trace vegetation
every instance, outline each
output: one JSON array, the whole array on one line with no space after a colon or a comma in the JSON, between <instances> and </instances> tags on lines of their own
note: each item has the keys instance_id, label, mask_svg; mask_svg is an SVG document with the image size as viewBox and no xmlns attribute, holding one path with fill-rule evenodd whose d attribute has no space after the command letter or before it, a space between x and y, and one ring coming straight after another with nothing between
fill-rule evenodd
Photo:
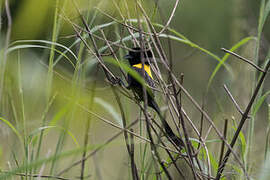
<instances>
[{"instance_id":1,"label":"vegetation","mask_svg":"<svg viewBox=\"0 0 270 180\"><path fill-rule=\"evenodd\" d=\"M0 5L0 174L0 179L142 179L254 179L267 180L270 176L269 136L270 132L269 77L270 55L268 39L270 0L265 0L247 3L242 0L234 1L214 2L209 0L198 2L194 0L184 1L144 1L114 0L110 1L84 0L65 0L23 1L1 0ZM131 74L140 81L144 81L128 65L123 57L133 47L142 47L152 51L156 60L151 66L156 83L156 98L164 116L174 131L185 143L185 147L181 150L167 139L157 114L142 102L138 102L132 91L126 89L120 80L126 84L127 73Z\"/></svg>"}]
</instances>

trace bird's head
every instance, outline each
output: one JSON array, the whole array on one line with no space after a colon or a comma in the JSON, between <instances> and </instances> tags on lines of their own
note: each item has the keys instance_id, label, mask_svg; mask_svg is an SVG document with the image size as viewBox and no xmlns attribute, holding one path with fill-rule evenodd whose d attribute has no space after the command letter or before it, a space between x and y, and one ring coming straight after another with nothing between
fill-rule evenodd
<instances>
[{"instance_id":1,"label":"bird's head","mask_svg":"<svg viewBox=\"0 0 270 180\"><path fill-rule=\"evenodd\" d=\"M144 61L146 65L150 65L148 64L151 63L153 59L153 55L151 51L149 50L145 51L147 50L143 50L139 47L135 47L137 48L132 48L132 49L128 54L123 57L128 60L131 66L137 64L142 63L142 60L140 59L144 58Z\"/></svg>"}]
</instances>

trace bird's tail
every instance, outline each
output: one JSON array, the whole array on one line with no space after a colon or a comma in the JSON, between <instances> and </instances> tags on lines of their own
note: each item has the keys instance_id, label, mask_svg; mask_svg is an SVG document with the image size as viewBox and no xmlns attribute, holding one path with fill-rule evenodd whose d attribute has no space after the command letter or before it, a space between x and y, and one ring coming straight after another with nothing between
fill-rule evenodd
<instances>
[{"instance_id":1,"label":"bird's tail","mask_svg":"<svg viewBox=\"0 0 270 180\"><path fill-rule=\"evenodd\" d=\"M148 102L149 106L153 108L157 113L162 122L162 123L164 127L165 131L170 139L181 149L184 147L184 142L177 136L176 136L163 116L162 117L161 112L158 105L157 104L154 100L152 100Z\"/></svg>"}]
</instances>

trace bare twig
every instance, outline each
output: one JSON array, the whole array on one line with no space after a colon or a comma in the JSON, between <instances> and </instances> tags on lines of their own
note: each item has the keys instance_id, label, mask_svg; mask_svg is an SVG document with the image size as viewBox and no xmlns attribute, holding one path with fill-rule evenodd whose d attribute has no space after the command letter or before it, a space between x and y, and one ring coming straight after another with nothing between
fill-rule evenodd
<instances>
[{"instance_id":1,"label":"bare twig","mask_svg":"<svg viewBox=\"0 0 270 180\"><path fill-rule=\"evenodd\" d=\"M99 53L97 45L95 40L93 36L93 34L88 26L87 22L86 21L82 15L78 7L76 6L75 6L78 13L80 17L82 22L86 29L92 43L94 47L94 50L91 49L88 45L83 39L80 35L78 31L76 31L76 29L73 25L73 28L76 32L77 34L84 43L90 52L94 51L96 53L93 53L97 59L99 63L100 63L106 77L108 81L114 84L120 83L119 78L115 77L113 73L105 66L103 61L102 58L101 54Z\"/></svg>"},{"instance_id":2,"label":"bare twig","mask_svg":"<svg viewBox=\"0 0 270 180\"><path fill-rule=\"evenodd\" d=\"M14 175L18 176L27 177L32 177L47 178L51 179L66 180L71 180L71 179L58 176L47 175L33 174L16 173ZM8 173L8 171L1 170L2 173Z\"/></svg>"},{"instance_id":3,"label":"bare twig","mask_svg":"<svg viewBox=\"0 0 270 180\"><path fill-rule=\"evenodd\" d=\"M153 137L151 133L150 122L147 112L148 102L147 94L145 86L142 86L143 91L143 95L144 105L143 112L146 119L146 128L150 141L150 145L153 155L162 168L166 176L169 180L172 180L172 176L171 175L165 166L162 162L161 158L158 151L157 152L157 148L154 144L154 140ZM142 30L142 26L140 18L140 13L139 13L137 8L136 7L137 13L139 24L140 46L143 50L144 48L143 37ZM144 80L145 78L145 68L144 70L145 63L144 58L141 58L142 64L143 74ZM137 0L136 3L137 7L141 5L140 4ZM141 57L145 56L142 54L145 52L141 51Z\"/></svg>"},{"instance_id":4,"label":"bare twig","mask_svg":"<svg viewBox=\"0 0 270 180\"><path fill-rule=\"evenodd\" d=\"M238 137L245 122L248 117L249 112L256 98L261 87L266 76L268 70L270 66L270 61L268 61L268 62L258 83L246 109L241 119L237 129L231 142L230 145L231 148L227 150L227 151L223 159L223 161L221 165L219 166L216 178L216 180L219 180L225 167L230 155Z\"/></svg>"},{"instance_id":5,"label":"bare twig","mask_svg":"<svg viewBox=\"0 0 270 180\"><path fill-rule=\"evenodd\" d=\"M179 3L179 0L176 0L175 4L172 11L170 16L166 24L163 28L159 33L160 35L162 33L168 28L171 21L173 17L174 16Z\"/></svg>"},{"instance_id":6,"label":"bare twig","mask_svg":"<svg viewBox=\"0 0 270 180\"><path fill-rule=\"evenodd\" d=\"M137 169L134 157L134 150L135 152L134 148L135 150L134 145L134 137L131 133L130 138L130 142L131 140L130 144L130 148L131 168L132 172L133 180L139 180L138 172ZM133 132L133 129L130 130Z\"/></svg>"},{"instance_id":7,"label":"bare twig","mask_svg":"<svg viewBox=\"0 0 270 180\"><path fill-rule=\"evenodd\" d=\"M233 97L232 95L225 84L223 86L226 92L229 96L236 108L239 112L242 116L244 114L240 107L236 101Z\"/></svg>"},{"instance_id":8,"label":"bare twig","mask_svg":"<svg viewBox=\"0 0 270 180\"><path fill-rule=\"evenodd\" d=\"M207 113L203 110L201 108L199 105L188 92L179 82L175 76L176 75L172 74L173 78L178 86L183 90L183 92L187 97L194 105L204 116L211 126L209 127L213 128L220 139L225 142L225 144L231 151L234 157L237 161L242 169L246 176L247 177L248 177L247 173L243 164L239 158L239 156L233 151L231 147L228 143L224 138L222 134L218 129L216 125L215 125L213 121ZM153 41L152 42L156 49L158 49L161 51L157 51L159 54L163 63L163 64L167 70L170 70L167 63L165 62L168 62L160 41L158 38L157 33L156 33L154 28L151 24L150 20L147 16L145 12L141 6L141 10L143 11L150 28L153 34L153 35L149 37L153 39Z\"/></svg>"},{"instance_id":9,"label":"bare twig","mask_svg":"<svg viewBox=\"0 0 270 180\"><path fill-rule=\"evenodd\" d=\"M216 126L213 121L205 111L201 109L201 108L199 105L188 92L179 82L176 77L172 73L173 78L178 86L183 90L183 92L187 97L194 105L205 117L208 121L215 131L216 133L222 141L224 141L226 146L230 149L235 158L243 170L246 176L248 177L247 172L246 174L245 168L238 155L233 151L231 147L228 143L223 137L222 133L220 132ZM149 18L146 14L144 10L141 6L138 7L140 7L142 11L144 16L145 16L149 26L153 34L153 35L149 37L151 38L154 46L155 46L156 50L160 50L161 51L157 51L166 69L170 71L169 67L167 63L168 61L165 54L160 41L154 28L151 23L150 19Z\"/></svg>"},{"instance_id":10,"label":"bare twig","mask_svg":"<svg viewBox=\"0 0 270 180\"><path fill-rule=\"evenodd\" d=\"M222 142L220 154L219 162L218 166L219 168L222 162L224 151L225 145L224 147L224 142ZM228 119L225 119L224 128L223 135L226 140L227 131Z\"/></svg>"},{"instance_id":11,"label":"bare twig","mask_svg":"<svg viewBox=\"0 0 270 180\"><path fill-rule=\"evenodd\" d=\"M117 62L119 66L120 70L122 74L125 78L126 80L127 78L126 77L126 73L125 75L123 68L122 70L121 65L118 58L117 57L111 46L111 45L107 39L105 35L103 30L102 29L100 30L104 40L105 40L106 44L108 47L112 55Z\"/></svg>"},{"instance_id":12,"label":"bare twig","mask_svg":"<svg viewBox=\"0 0 270 180\"><path fill-rule=\"evenodd\" d=\"M235 53L224 48L221 48L222 51L223 49L223 51L232 55L240 59L249 64L258 70L258 71L263 72L264 72L264 70L255 64L251 61Z\"/></svg>"},{"instance_id":13,"label":"bare twig","mask_svg":"<svg viewBox=\"0 0 270 180\"><path fill-rule=\"evenodd\" d=\"M69 166L58 173L58 176L62 175L62 174L67 172L69 170L75 166L79 165L83 160L85 161L94 155L99 151L105 147L105 146L109 144L118 137L124 132L124 129L114 135L105 142L104 145L102 145L97 148L91 152L83 159L77 161L70 165ZM128 129L132 127L133 126L138 123L139 120L138 119L134 121L125 128Z\"/></svg>"},{"instance_id":14,"label":"bare twig","mask_svg":"<svg viewBox=\"0 0 270 180\"><path fill-rule=\"evenodd\" d=\"M102 117L94 112L89 110L85 107L80 104L77 103L78 108L79 107L86 112L93 115L105 123L111 126L121 130L126 131L130 134L132 134L136 137L144 141L149 142L150 142L150 140L135 133L130 131L130 130L124 128L120 126L115 124L108 120ZM159 147L167 149L172 152L178 153L178 151L173 150L167 147L164 147L160 145L158 145Z\"/></svg>"},{"instance_id":15,"label":"bare twig","mask_svg":"<svg viewBox=\"0 0 270 180\"><path fill-rule=\"evenodd\" d=\"M184 120L181 109L182 109L182 105L180 104L181 100L179 101L177 94L177 92L175 82L172 77L172 73L170 73L171 83L172 81L173 87L172 85L173 89L174 97L176 101L177 108L179 112L179 116L178 117L182 127L184 134L184 136L186 144L187 153L189 161L191 165L191 169L193 174L193 176L195 180L199 178L196 175L194 163L192 156L192 146L190 142L189 137Z\"/></svg>"},{"instance_id":16,"label":"bare twig","mask_svg":"<svg viewBox=\"0 0 270 180\"><path fill-rule=\"evenodd\" d=\"M131 160L131 167L133 180L138 180L139 178L137 171L136 162L135 164L134 157L134 137L131 133L129 139L127 131L124 131L125 142L127 150ZM123 127L126 128L126 117L124 112L124 108L121 101L119 96L113 86L112 89L112 90L116 99L118 106L119 107L122 119ZM133 132L134 132L132 128L130 131Z\"/></svg>"},{"instance_id":17,"label":"bare twig","mask_svg":"<svg viewBox=\"0 0 270 180\"><path fill-rule=\"evenodd\" d=\"M173 156L169 151L165 149L165 150L169 156L171 160L171 162L174 166L179 174L184 180L185 178L184 174L181 170L178 166L179 166L176 162L179 157L182 157L182 155L178 154L178 155L175 159ZM156 124L163 134L166 134L161 126L152 119L152 120L154 123L155 124ZM151 126L151 127L155 133L159 137L157 132L153 126L154 125L150 124ZM165 143L160 139L162 138L159 138L160 142L164 147L165 145Z\"/></svg>"},{"instance_id":18,"label":"bare twig","mask_svg":"<svg viewBox=\"0 0 270 180\"><path fill-rule=\"evenodd\" d=\"M209 123L210 123L211 127L212 128L214 129L219 138L223 141L224 141L225 145L230 149L234 157L237 161L243 170L247 177L247 175L244 166L239 158L239 156L234 152L232 148L224 138L222 133L218 130L217 126L215 125L213 121L210 117L199 105L188 92L177 80L176 77L174 77L176 80L177 85L182 89L184 93L188 98L194 105L204 116Z\"/></svg>"}]
</instances>

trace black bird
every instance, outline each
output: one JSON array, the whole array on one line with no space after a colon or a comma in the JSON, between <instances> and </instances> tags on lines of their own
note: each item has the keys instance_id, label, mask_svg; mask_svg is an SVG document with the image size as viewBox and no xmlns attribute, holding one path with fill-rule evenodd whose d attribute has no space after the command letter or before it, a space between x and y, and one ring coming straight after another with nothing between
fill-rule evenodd
<instances>
[{"instance_id":1,"label":"black bird","mask_svg":"<svg viewBox=\"0 0 270 180\"><path fill-rule=\"evenodd\" d=\"M128 59L129 63L133 70L134 70L143 78L144 78L146 84L151 87L155 87L155 84L152 76L150 67L150 63L152 63L154 59L153 58L152 52L150 50L146 51L141 49L142 48L136 47L138 48L133 48L128 54L123 57L127 59ZM165 119L161 114L161 111L154 98L154 94L151 90L151 89L146 87L147 95L147 100L148 106L149 106L154 109L160 118L163 126L164 126L165 131L170 140L181 149L185 146L182 140L177 136L174 133ZM133 90L139 99L140 101L144 101L143 87L141 83L135 77L130 74L128 74L128 84L127 88ZM143 65L142 62L142 58L144 58L144 66Z\"/></svg>"}]
</instances>

